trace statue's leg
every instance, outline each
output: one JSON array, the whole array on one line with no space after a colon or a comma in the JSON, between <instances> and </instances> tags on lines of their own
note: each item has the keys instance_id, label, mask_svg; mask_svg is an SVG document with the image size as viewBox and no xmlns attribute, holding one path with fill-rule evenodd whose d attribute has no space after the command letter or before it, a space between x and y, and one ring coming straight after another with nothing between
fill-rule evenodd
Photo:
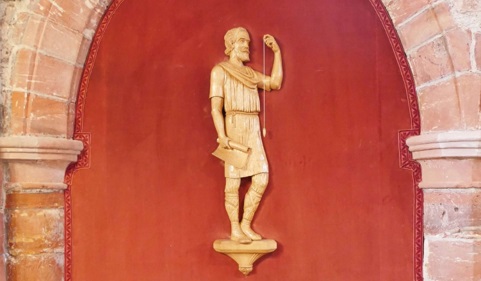
<instances>
[{"instance_id":1,"label":"statue's leg","mask_svg":"<svg viewBox=\"0 0 481 281\"><path fill-rule=\"evenodd\" d=\"M251 225L252 220L257 209L260 203L260 201L268 183L268 173L263 173L252 176L252 183L245 197L244 204L244 211L241 226L242 231L250 238L253 240L261 240L262 238L261 236L252 230Z\"/></svg>"},{"instance_id":2,"label":"statue's leg","mask_svg":"<svg viewBox=\"0 0 481 281\"><path fill-rule=\"evenodd\" d=\"M246 244L251 243L252 240L244 234L240 227L239 222L239 189L241 181L240 179L226 178L225 197L225 208L227 212L229 219L231 223L231 239L240 243Z\"/></svg>"}]
</instances>

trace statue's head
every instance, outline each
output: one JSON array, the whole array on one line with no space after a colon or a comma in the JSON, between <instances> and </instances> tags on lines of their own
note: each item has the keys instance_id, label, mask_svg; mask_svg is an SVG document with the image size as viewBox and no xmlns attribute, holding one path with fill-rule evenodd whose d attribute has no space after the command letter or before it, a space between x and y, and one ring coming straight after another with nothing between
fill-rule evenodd
<instances>
[{"instance_id":1,"label":"statue's head","mask_svg":"<svg viewBox=\"0 0 481 281\"><path fill-rule=\"evenodd\" d=\"M224 37L225 43L225 54L231 57L234 56L238 57L242 62L250 61L249 54L249 48L250 38L248 32L245 28L241 27L237 27L230 30L226 33Z\"/></svg>"}]
</instances>

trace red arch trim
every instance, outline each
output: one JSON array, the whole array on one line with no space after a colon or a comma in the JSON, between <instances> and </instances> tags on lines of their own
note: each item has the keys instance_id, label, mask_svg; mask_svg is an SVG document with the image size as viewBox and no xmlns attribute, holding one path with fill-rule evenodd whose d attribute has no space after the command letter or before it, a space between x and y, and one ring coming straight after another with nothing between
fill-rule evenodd
<instances>
[{"instance_id":1,"label":"red arch trim","mask_svg":"<svg viewBox=\"0 0 481 281\"><path fill-rule=\"evenodd\" d=\"M370 1L380 20L388 38L399 66L402 77L405 85L411 122L411 129L400 131L398 136L399 142L400 168L412 170L413 176L413 186L415 193L414 228L413 238L414 240L414 281L422 281L423 238L423 194L418 185L421 180L421 169L418 163L414 161L406 143L408 137L420 134L420 115L415 85L411 69L395 27L383 3L379 0L370 0ZM79 169L88 168L90 164L90 134L83 131L83 120L85 105L86 94L90 77L92 72L101 41L110 22L113 16L124 0L113 0L103 16L99 24L91 45L83 71L77 99L74 126L74 139L83 141L84 146L84 150L79 157L79 161L68 167L64 183L68 184L68 188L65 192L65 281L72 281L72 268L73 264L72 255L72 207L71 188L74 172Z\"/></svg>"}]
</instances>

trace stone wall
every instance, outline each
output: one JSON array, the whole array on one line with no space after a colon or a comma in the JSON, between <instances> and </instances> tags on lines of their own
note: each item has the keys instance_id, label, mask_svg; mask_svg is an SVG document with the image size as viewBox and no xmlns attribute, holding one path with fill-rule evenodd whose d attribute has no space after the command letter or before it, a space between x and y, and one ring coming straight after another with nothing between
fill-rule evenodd
<instances>
[{"instance_id":1,"label":"stone wall","mask_svg":"<svg viewBox=\"0 0 481 281\"><path fill-rule=\"evenodd\" d=\"M2 214L5 224L4 257L2 261L0 280L63 280L64 271L64 177L67 165L75 161L82 148L82 142L72 140L75 103L81 75L92 39L100 19L109 4L105 1L1 1L1 81L2 137L0 141L0 156L3 160L3 181L4 205Z\"/></svg>"}]
</instances>

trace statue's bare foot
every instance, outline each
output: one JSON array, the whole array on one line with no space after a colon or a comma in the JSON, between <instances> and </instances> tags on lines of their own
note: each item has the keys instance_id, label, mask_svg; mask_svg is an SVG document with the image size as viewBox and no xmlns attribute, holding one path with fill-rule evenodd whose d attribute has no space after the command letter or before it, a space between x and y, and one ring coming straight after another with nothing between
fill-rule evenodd
<instances>
[{"instance_id":1,"label":"statue's bare foot","mask_svg":"<svg viewBox=\"0 0 481 281\"><path fill-rule=\"evenodd\" d=\"M253 240L255 241L260 240L262 240L262 236L253 231L249 223L243 221L241 224L241 228L243 233L248 237Z\"/></svg>"},{"instance_id":2,"label":"statue's bare foot","mask_svg":"<svg viewBox=\"0 0 481 281\"><path fill-rule=\"evenodd\" d=\"M242 244L248 244L252 242L252 239L247 236L244 233L241 229L238 224L236 226L232 226L231 233L231 240L235 241Z\"/></svg>"}]
</instances>

